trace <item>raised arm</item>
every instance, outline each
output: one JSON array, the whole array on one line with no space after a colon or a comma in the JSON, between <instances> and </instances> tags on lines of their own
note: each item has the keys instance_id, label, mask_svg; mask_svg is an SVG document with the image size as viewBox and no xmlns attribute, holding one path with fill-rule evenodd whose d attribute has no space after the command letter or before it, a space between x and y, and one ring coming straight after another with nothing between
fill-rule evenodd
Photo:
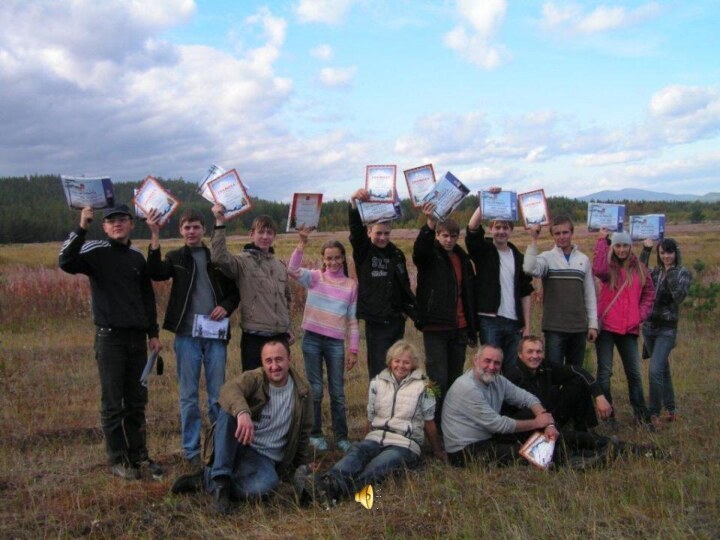
<instances>
[{"instance_id":1,"label":"raised arm","mask_svg":"<svg viewBox=\"0 0 720 540\"><path fill-rule=\"evenodd\" d=\"M216 224L211 239L211 260L220 270L224 274L232 279L237 279L242 273L242 268L237 257L232 256L227 249L225 223L224 206L217 204L212 207L213 216L215 216Z\"/></svg>"},{"instance_id":2,"label":"raised arm","mask_svg":"<svg viewBox=\"0 0 720 540\"><path fill-rule=\"evenodd\" d=\"M163 281L172 278L174 274L174 264L167 258L163 261L161 257L160 234L160 226L159 221L161 217L157 209L152 209L149 213L147 217L146 223L151 233L151 242L148 249L147 266L148 264L148 273L151 279L157 281Z\"/></svg>"},{"instance_id":3,"label":"raised arm","mask_svg":"<svg viewBox=\"0 0 720 540\"><path fill-rule=\"evenodd\" d=\"M79 225L70 234L68 238L62 245L59 255L59 265L62 270L71 274L77 274L79 273L88 275L91 271L91 267L83 258L80 252L85 240L89 226L93 219L93 209L90 207L82 208Z\"/></svg>"},{"instance_id":4,"label":"raised arm","mask_svg":"<svg viewBox=\"0 0 720 540\"><path fill-rule=\"evenodd\" d=\"M547 274L549 267L547 260L543 257L539 255L539 251L537 245L537 240L541 231L541 225L533 225L529 230L530 242L523 257L523 271L530 276L543 278Z\"/></svg>"}]
</instances>

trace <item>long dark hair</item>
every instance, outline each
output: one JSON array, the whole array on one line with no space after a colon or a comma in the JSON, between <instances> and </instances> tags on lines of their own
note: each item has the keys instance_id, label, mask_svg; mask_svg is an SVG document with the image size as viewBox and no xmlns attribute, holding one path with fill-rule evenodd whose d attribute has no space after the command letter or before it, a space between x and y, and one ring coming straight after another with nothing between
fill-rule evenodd
<instances>
[{"instance_id":1,"label":"long dark hair","mask_svg":"<svg viewBox=\"0 0 720 540\"><path fill-rule=\"evenodd\" d=\"M334 248L339 249L343 257L343 272L346 277L349 277L346 252L345 248L343 244L337 240L327 240L322 246L320 252L322 258L324 259L324 253L326 249L330 249ZM322 270L323 272L327 269L323 259Z\"/></svg>"},{"instance_id":2,"label":"long dark hair","mask_svg":"<svg viewBox=\"0 0 720 540\"><path fill-rule=\"evenodd\" d=\"M675 266L680 268L681 264L681 253L676 241L672 238L668 237L659 242L657 246L656 257L657 255L657 265L661 268L665 268L660 255L660 248L662 248L664 252L669 253L676 253L675 262Z\"/></svg>"}]
</instances>

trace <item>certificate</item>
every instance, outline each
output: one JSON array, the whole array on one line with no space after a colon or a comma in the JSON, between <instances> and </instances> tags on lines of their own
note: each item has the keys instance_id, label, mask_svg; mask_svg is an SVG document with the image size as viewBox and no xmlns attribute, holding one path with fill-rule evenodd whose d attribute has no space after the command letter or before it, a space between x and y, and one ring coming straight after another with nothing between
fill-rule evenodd
<instances>
[{"instance_id":1,"label":"certificate","mask_svg":"<svg viewBox=\"0 0 720 540\"><path fill-rule=\"evenodd\" d=\"M423 203L432 202L436 205L433 211L433 217L440 221L444 221L469 193L469 189L448 170L435 185L431 191L426 194L422 201Z\"/></svg>"},{"instance_id":2,"label":"certificate","mask_svg":"<svg viewBox=\"0 0 720 540\"><path fill-rule=\"evenodd\" d=\"M209 181L208 182L208 187L216 203L221 204L225 207L225 219L232 219L247 211L252 207L251 202L236 170L233 169Z\"/></svg>"},{"instance_id":3,"label":"certificate","mask_svg":"<svg viewBox=\"0 0 720 540\"><path fill-rule=\"evenodd\" d=\"M306 227L317 229L319 222L323 195L318 193L295 193L289 209L286 231L289 232Z\"/></svg>"},{"instance_id":4,"label":"certificate","mask_svg":"<svg viewBox=\"0 0 720 540\"><path fill-rule=\"evenodd\" d=\"M356 199L356 203L362 222L367 225L379 222L388 222L402 217L402 211L399 201L395 201L393 204L381 203L363 202Z\"/></svg>"},{"instance_id":5,"label":"certificate","mask_svg":"<svg viewBox=\"0 0 720 540\"><path fill-rule=\"evenodd\" d=\"M114 194L112 180L108 177L81 177L61 175L61 181L67 203L70 208L81 209L88 207L95 209L101 209L114 206Z\"/></svg>"},{"instance_id":6,"label":"certificate","mask_svg":"<svg viewBox=\"0 0 720 540\"><path fill-rule=\"evenodd\" d=\"M366 168L366 177L365 188L368 192L369 196L368 202L391 203L395 201L396 197L396 165L368 165Z\"/></svg>"},{"instance_id":7,"label":"certificate","mask_svg":"<svg viewBox=\"0 0 720 540\"><path fill-rule=\"evenodd\" d=\"M209 168L204 178L199 182L197 192L204 198L210 202L214 204L215 202L211 193L208 186L208 182L218 177L227 172L224 168L214 164L212 164Z\"/></svg>"},{"instance_id":8,"label":"certificate","mask_svg":"<svg viewBox=\"0 0 720 540\"><path fill-rule=\"evenodd\" d=\"M542 432L534 432L524 444L519 451L520 455L529 461L533 465L541 469L547 469L552 462L555 444L555 441L548 439Z\"/></svg>"},{"instance_id":9,"label":"certificate","mask_svg":"<svg viewBox=\"0 0 720 540\"><path fill-rule=\"evenodd\" d=\"M630 235L632 240L643 240L648 238L654 241L658 241L664 239L665 225L665 214L651 214L649 215L644 215L630 216Z\"/></svg>"},{"instance_id":10,"label":"certificate","mask_svg":"<svg viewBox=\"0 0 720 540\"><path fill-rule=\"evenodd\" d=\"M133 200L135 205L140 208L146 217L152 210L156 210L159 214L158 224L162 226L168 221L172 214L176 211L180 204L179 200L174 197L166 190L161 185L154 177L148 176L138 189Z\"/></svg>"},{"instance_id":11,"label":"certificate","mask_svg":"<svg viewBox=\"0 0 720 540\"><path fill-rule=\"evenodd\" d=\"M422 200L427 193L431 191L436 181L434 170L432 164L428 164L422 166L403 171L405 177L411 202L414 207L420 207L422 204Z\"/></svg>"},{"instance_id":12,"label":"certificate","mask_svg":"<svg viewBox=\"0 0 720 540\"><path fill-rule=\"evenodd\" d=\"M136 204L138 203L134 203L134 207L136 218L140 220L146 220L147 216L143 210ZM135 201L137 194L139 190L138 188L134 188L133 191L133 201Z\"/></svg>"},{"instance_id":13,"label":"certificate","mask_svg":"<svg viewBox=\"0 0 720 540\"><path fill-rule=\"evenodd\" d=\"M542 189L518 194L518 204L522 214L524 226L527 229L534 225L549 225L549 215L544 190Z\"/></svg>"},{"instance_id":14,"label":"certificate","mask_svg":"<svg viewBox=\"0 0 720 540\"><path fill-rule=\"evenodd\" d=\"M588 215L587 226L589 231L596 232L603 228L615 232L622 232L624 227L625 205L617 204L588 203Z\"/></svg>"},{"instance_id":15,"label":"certificate","mask_svg":"<svg viewBox=\"0 0 720 540\"><path fill-rule=\"evenodd\" d=\"M200 337L214 339L227 340L229 332L229 318L226 317L218 321L213 320L207 315L201 315L195 314L193 322L192 337Z\"/></svg>"},{"instance_id":16,"label":"certificate","mask_svg":"<svg viewBox=\"0 0 720 540\"><path fill-rule=\"evenodd\" d=\"M502 191L495 193L488 191L482 191L478 193L482 218L486 220L501 220L513 222L517 221L518 217L518 198L516 192L508 191Z\"/></svg>"}]
</instances>

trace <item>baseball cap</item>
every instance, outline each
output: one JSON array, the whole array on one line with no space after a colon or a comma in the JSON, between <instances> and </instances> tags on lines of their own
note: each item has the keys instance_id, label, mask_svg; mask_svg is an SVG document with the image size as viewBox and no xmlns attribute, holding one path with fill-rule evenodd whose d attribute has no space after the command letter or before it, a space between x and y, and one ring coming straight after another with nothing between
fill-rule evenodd
<instances>
[{"instance_id":1,"label":"baseball cap","mask_svg":"<svg viewBox=\"0 0 720 540\"><path fill-rule=\"evenodd\" d=\"M119 215L125 215L132 219L134 219L127 205L121 204L105 209L103 215L103 219L107 219L112 216Z\"/></svg>"}]
</instances>

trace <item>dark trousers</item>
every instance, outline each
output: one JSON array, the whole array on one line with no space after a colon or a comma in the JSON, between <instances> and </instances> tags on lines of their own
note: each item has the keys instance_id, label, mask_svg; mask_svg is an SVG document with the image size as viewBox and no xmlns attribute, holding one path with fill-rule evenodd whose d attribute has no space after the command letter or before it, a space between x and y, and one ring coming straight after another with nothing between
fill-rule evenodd
<instances>
[{"instance_id":1,"label":"dark trousers","mask_svg":"<svg viewBox=\"0 0 720 540\"><path fill-rule=\"evenodd\" d=\"M436 399L435 420L436 426L440 429L443 400L448 389L458 377L462 374L465 361L467 341L467 329L456 329L444 331L423 331L423 337L426 360L426 371L428 376L437 386L441 395Z\"/></svg>"},{"instance_id":2,"label":"dark trousers","mask_svg":"<svg viewBox=\"0 0 720 540\"><path fill-rule=\"evenodd\" d=\"M114 329L97 327L94 346L101 387L101 421L106 443L107 454L111 463L135 464L148 458L146 443L146 428L145 409L148 399L147 389L139 382L147 360L146 336L143 330Z\"/></svg>"},{"instance_id":3,"label":"dark trousers","mask_svg":"<svg viewBox=\"0 0 720 540\"><path fill-rule=\"evenodd\" d=\"M242 372L258 368L262 366L262 359L261 355L263 346L269 341L280 340L287 341L289 336L285 333L266 336L243 331L240 344Z\"/></svg>"},{"instance_id":4,"label":"dark trousers","mask_svg":"<svg viewBox=\"0 0 720 540\"><path fill-rule=\"evenodd\" d=\"M574 430L582 432L597 426L598 422L591 393L586 387L574 383L562 386L553 386L550 395L539 396L545 409L552 414L558 429L565 429L572 422ZM516 409L512 407L504 408L501 413L517 420L533 419L535 416L530 409Z\"/></svg>"},{"instance_id":5,"label":"dark trousers","mask_svg":"<svg viewBox=\"0 0 720 540\"><path fill-rule=\"evenodd\" d=\"M471 444L467 446L458 452L448 453L448 459L451 465L458 467L464 467L473 461L477 460L487 464L494 464L505 466L525 459L520 456L519 451L525 439L532 434L530 431L525 433L501 434L495 434L489 439Z\"/></svg>"},{"instance_id":6,"label":"dark trousers","mask_svg":"<svg viewBox=\"0 0 720 540\"><path fill-rule=\"evenodd\" d=\"M365 332L367 351L367 356L369 379L371 380L383 370L386 366L386 354L391 345L404 337L405 327L405 318L400 318L394 319L387 323L379 323L368 321L365 322Z\"/></svg>"},{"instance_id":7,"label":"dark trousers","mask_svg":"<svg viewBox=\"0 0 720 540\"><path fill-rule=\"evenodd\" d=\"M545 341L545 361L551 364L560 365L564 364L582 367L584 363L587 336L587 332L572 333L553 331L544 331Z\"/></svg>"}]
</instances>

